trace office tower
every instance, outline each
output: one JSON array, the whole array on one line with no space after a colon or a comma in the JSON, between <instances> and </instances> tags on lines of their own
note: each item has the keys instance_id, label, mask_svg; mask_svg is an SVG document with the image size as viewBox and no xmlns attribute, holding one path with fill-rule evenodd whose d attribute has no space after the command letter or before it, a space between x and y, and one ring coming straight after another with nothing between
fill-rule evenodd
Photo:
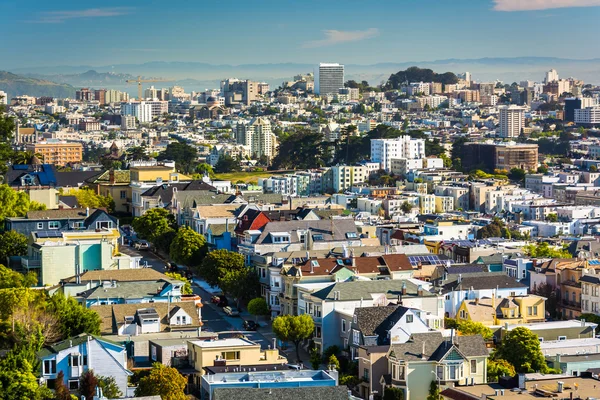
<instances>
[{"instance_id":1,"label":"office tower","mask_svg":"<svg viewBox=\"0 0 600 400\"><path fill-rule=\"evenodd\" d=\"M330 95L337 94L339 89L344 87L344 66L337 63L320 63L318 70L318 79L316 79L318 86L315 91L318 95Z\"/></svg>"},{"instance_id":2,"label":"office tower","mask_svg":"<svg viewBox=\"0 0 600 400\"><path fill-rule=\"evenodd\" d=\"M574 122L575 120L575 110L582 109L582 106L581 99L577 98L567 98L566 100L565 98L564 115L564 121L569 122Z\"/></svg>"},{"instance_id":3,"label":"office tower","mask_svg":"<svg viewBox=\"0 0 600 400\"><path fill-rule=\"evenodd\" d=\"M549 83L553 82L558 81L559 77L558 76L558 72L554 69L549 70L551 71L546 72L546 77L545 75L544 83Z\"/></svg>"},{"instance_id":4,"label":"office tower","mask_svg":"<svg viewBox=\"0 0 600 400\"><path fill-rule=\"evenodd\" d=\"M100 106L101 105L105 105L106 103L106 96L107 90L105 89L99 89L94 91L94 96L95 100L99 101Z\"/></svg>"},{"instance_id":5,"label":"office tower","mask_svg":"<svg viewBox=\"0 0 600 400\"><path fill-rule=\"evenodd\" d=\"M500 117L499 115L500 123L500 134L499 136L508 138L513 137L518 137L521 133L524 126L524 113L525 109L522 107L513 105L509 106L503 106L499 107Z\"/></svg>"}]
</instances>

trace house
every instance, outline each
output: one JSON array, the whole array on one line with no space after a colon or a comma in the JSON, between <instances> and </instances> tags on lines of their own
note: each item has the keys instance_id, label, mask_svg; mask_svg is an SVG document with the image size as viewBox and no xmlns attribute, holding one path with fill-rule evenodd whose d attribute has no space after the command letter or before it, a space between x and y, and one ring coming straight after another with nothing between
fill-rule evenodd
<instances>
[{"instance_id":1,"label":"house","mask_svg":"<svg viewBox=\"0 0 600 400\"><path fill-rule=\"evenodd\" d=\"M238 214L238 221L235 230L236 237L238 242L244 239L245 233L247 231L260 231L265 225L271 221L267 214L261 210L257 208L248 208L242 213Z\"/></svg>"},{"instance_id":2,"label":"house","mask_svg":"<svg viewBox=\"0 0 600 400\"><path fill-rule=\"evenodd\" d=\"M550 368L559 369L564 374L572 376L579 376L587 371L591 368L597 368L600 362L600 353L584 353L580 354L568 355L557 354L553 356L546 356L546 361Z\"/></svg>"},{"instance_id":3,"label":"house","mask_svg":"<svg viewBox=\"0 0 600 400\"><path fill-rule=\"evenodd\" d=\"M546 298L531 294L520 296L510 296L503 299L497 299L493 294L491 298L487 298L468 300L464 300L458 310L456 317L459 320L465 320L479 322L487 326L494 326L501 325L507 322L511 324L526 323L544 322L546 318L545 307Z\"/></svg>"},{"instance_id":4,"label":"house","mask_svg":"<svg viewBox=\"0 0 600 400\"><path fill-rule=\"evenodd\" d=\"M281 371L259 372L231 372L202 376L201 385L201 394L204 400L253 400L276 399L315 400L319 399L336 400L349 400L348 389L344 386L337 386L337 372L333 371L297 370L287 370L283 367Z\"/></svg>"},{"instance_id":5,"label":"house","mask_svg":"<svg viewBox=\"0 0 600 400\"><path fill-rule=\"evenodd\" d=\"M136 182L131 183L132 191L132 207L134 216L141 216L148 210L152 208L169 208L172 203L173 192L181 192L193 190L194 191L204 191L208 194L210 193L215 194L218 192L215 187L200 180L196 180L185 182L181 182L178 176L175 181L163 181L161 180L150 183Z\"/></svg>"},{"instance_id":6,"label":"house","mask_svg":"<svg viewBox=\"0 0 600 400\"><path fill-rule=\"evenodd\" d=\"M70 391L78 391L81 374L88 370L93 370L96 375L114 378L117 385L122 393L128 393L128 377L134 374L127 369L127 356L125 347L102 338L83 333L79 335L45 347L37 353L41 366L40 376L46 381L49 387L53 387L59 372L64 372L64 383Z\"/></svg>"},{"instance_id":7,"label":"house","mask_svg":"<svg viewBox=\"0 0 600 400\"><path fill-rule=\"evenodd\" d=\"M89 308L98 313L101 319L101 335L130 335L135 336L147 333L168 332L189 332L199 335L201 330L201 311L202 305L201 301L196 302L190 301L181 301L179 302L164 302L123 304L95 305Z\"/></svg>"},{"instance_id":8,"label":"house","mask_svg":"<svg viewBox=\"0 0 600 400\"><path fill-rule=\"evenodd\" d=\"M371 394L379 393L383 393L383 386L379 378L388 373L388 365L387 354L389 349L389 345L383 346L359 346L356 359L358 363L358 375L360 379L358 386L358 393L365 399L369 399Z\"/></svg>"},{"instance_id":9,"label":"house","mask_svg":"<svg viewBox=\"0 0 600 400\"><path fill-rule=\"evenodd\" d=\"M431 286L425 282L411 279L403 280L386 280L364 281L360 280L327 284L297 284L298 292L298 314L310 314L315 324L315 333L313 338L316 348L320 351L332 345L343 346L343 341L348 335L341 333L342 324L341 320L353 316L355 309L361 307L384 306L392 303L421 311L421 319L426 320L431 328L441 326L443 317L443 297L432 293L426 290Z\"/></svg>"},{"instance_id":10,"label":"house","mask_svg":"<svg viewBox=\"0 0 600 400\"><path fill-rule=\"evenodd\" d=\"M348 335L345 339L343 349L350 348L350 356L352 360L356 359L360 347L379 346L388 345L392 343L402 343L407 341L413 333L420 333L427 332L431 330L425 322L420 317L420 311L411 309L398 305L386 305L388 306L368 307L355 308L350 326L347 326L347 322L344 318L341 323L341 329L342 335Z\"/></svg>"},{"instance_id":11,"label":"house","mask_svg":"<svg viewBox=\"0 0 600 400\"><path fill-rule=\"evenodd\" d=\"M212 223L208 225L205 235L208 247L212 250L221 250L221 249L230 251L234 248L235 242L234 233L235 235L235 223L231 223L227 220L226 223Z\"/></svg>"},{"instance_id":12,"label":"house","mask_svg":"<svg viewBox=\"0 0 600 400\"><path fill-rule=\"evenodd\" d=\"M214 224L230 224L235 225L236 211L241 205L235 204L221 204L219 205L204 205L196 207L192 212L192 217L191 228L198 233L205 235L209 225Z\"/></svg>"},{"instance_id":13,"label":"house","mask_svg":"<svg viewBox=\"0 0 600 400\"><path fill-rule=\"evenodd\" d=\"M478 257L473 263L485 266L489 272L499 272L503 271L503 264L504 258L502 253L498 253L490 255Z\"/></svg>"},{"instance_id":14,"label":"house","mask_svg":"<svg viewBox=\"0 0 600 400\"><path fill-rule=\"evenodd\" d=\"M5 220L5 230L12 230L29 237L32 232L41 231L56 231L83 230L94 231L100 229L105 229L118 228L119 224L117 218L110 215L103 209L76 208L74 209L60 209L50 210L28 211L25 217L7 217Z\"/></svg>"},{"instance_id":15,"label":"house","mask_svg":"<svg viewBox=\"0 0 600 400\"><path fill-rule=\"evenodd\" d=\"M446 387L452 387L456 385L485 384L487 380L487 360L489 356L489 352L481 335L457 336L443 337L441 332L415 333L406 343L392 344L389 349L387 356L389 363L388 376L384 375L381 379L385 383L383 393L387 387L396 387L404 390L404 400L419 400L427 398L431 381L437 380L441 390Z\"/></svg>"},{"instance_id":16,"label":"house","mask_svg":"<svg viewBox=\"0 0 600 400\"><path fill-rule=\"evenodd\" d=\"M436 288L440 287L445 299L444 305L446 317L454 318L463 301L468 300L487 298L494 296L498 299L502 299L512 296L517 296L526 295L528 286L502 273L478 272L459 274L448 275L436 283Z\"/></svg>"},{"instance_id":17,"label":"house","mask_svg":"<svg viewBox=\"0 0 600 400\"><path fill-rule=\"evenodd\" d=\"M109 196L113 199L115 204L114 211L129 214L132 212L131 205L131 197L130 176L131 170L117 170L111 169L91 178L86 181L86 185L90 187L96 194L104 196Z\"/></svg>"},{"instance_id":18,"label":"house","mask_svg":"<svg viewBox=\"0 0 600 400\"><path fill-rule=\"evenodd\" d=\"M530 330L538 336L540 342L551 341L564 341L574 339L595 338L595 330L598 324L587 322L584 320L568 320L564 321L551 321L521 324L513 324L505 323L502 327L493 333L498 342L509 332L518 327L524 327Z\"/></svg>"}]
</instances>

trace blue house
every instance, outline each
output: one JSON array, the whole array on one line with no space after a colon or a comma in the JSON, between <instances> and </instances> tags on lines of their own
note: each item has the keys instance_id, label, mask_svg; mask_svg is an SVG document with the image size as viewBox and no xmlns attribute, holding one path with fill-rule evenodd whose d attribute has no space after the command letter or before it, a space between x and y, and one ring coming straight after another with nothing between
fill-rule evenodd
<instances>
[{"instance_id":1,"label":"blue house","mask_svg":"<svg viewBox=\"0 0 600 400\"><path fill-rule=\"evenodd\" d=\"M233 247L233 238L235 231L236 224L233 223L229 224L210 224L206 231L206 238L208 245L211 250L219 250L223 249L226 250L231 251Z\"/></svg>"}]
</instances>

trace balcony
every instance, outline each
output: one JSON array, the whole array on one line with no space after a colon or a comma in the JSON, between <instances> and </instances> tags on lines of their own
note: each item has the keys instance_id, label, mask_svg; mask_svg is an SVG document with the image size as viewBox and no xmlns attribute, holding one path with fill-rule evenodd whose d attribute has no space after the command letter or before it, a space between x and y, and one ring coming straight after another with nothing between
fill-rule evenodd
<instances>
[{"instance_id":1,"label":"balcony","mask_svg":"<svg viewBox=\"0 0 600 400\"><path fill-rule=\"evenodd\" d=\"M27 258L21 258L21 263L22 267L26 269L37 268L41 268L41 260L31 260Z\"/></svg>"}]
</instances>

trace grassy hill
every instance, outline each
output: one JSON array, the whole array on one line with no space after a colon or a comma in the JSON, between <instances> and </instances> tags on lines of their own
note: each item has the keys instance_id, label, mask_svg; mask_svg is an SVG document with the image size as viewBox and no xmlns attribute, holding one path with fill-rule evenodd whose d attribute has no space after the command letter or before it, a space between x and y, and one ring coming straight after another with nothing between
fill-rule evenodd
<instances>
[{"instance_id":1,"label":"grassy hill","mask_svg":"<svg viewBox=\"0 0 600 400\"><path fill-rule=\"evenodd\" d=\"M45 80L26 77L4 71L0 71L0 91L3 91L7 93L9 99L19 95L28 95L37 97L46 96L60 98L74 98L76 89L72 85L58 83Z\"/></svg>"}]
</instances>

